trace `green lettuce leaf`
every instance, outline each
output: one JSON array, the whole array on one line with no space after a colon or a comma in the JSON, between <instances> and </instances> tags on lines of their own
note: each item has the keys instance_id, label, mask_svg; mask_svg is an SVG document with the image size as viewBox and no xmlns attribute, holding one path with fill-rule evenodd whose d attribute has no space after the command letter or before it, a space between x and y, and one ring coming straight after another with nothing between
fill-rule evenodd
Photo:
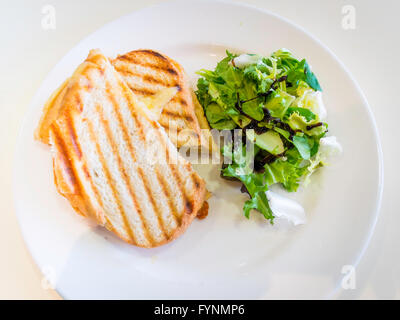
<instances>
[{"instance_id":1,"label":"green lettuce leaf","mask_svg":"<svg viewBox=\"0 0 400 320\"><path fill-rule=\"evenodd\" d=\"M233 148L231 143L222 147L222 152L225 157L231 159L232 163L222 170L223 176L235 178L242 182L246 188L250 196L250 200L246 202L243 209L246 217L249 218L250 210L254 209L262 213L264 217L272 222L274 217L265 193L268 189L268 185L264 182L264 174L254 172L252 166L255 156L259 150L259 148L255 147L254 154L249 154L243 144L234 148Z\"/></svg>"},{"instance_id":2,"label":"green lettuce leaf","mask_svg":"<svg viewBox=\"0 0 400 320\"><path fill-rule=\"evenodd\" d=\"M311 70L306 61L305 63L305 67L304 72L306 76L306 80L305 78L306 83L310 85L310 87L317 91L322 91L322 89L315 75Z\"/></svg>"},{"instance_id":3,"label":"green lettuce leaf","mask_svg":"<svg viewBox=\"0 0 400 320\"><path fill-rule=\"evenodd\" d=\"M249 219L250 210L254 209L262 213L265 218L273 222L274 216L265 193L268 189L268 185L264 181L264 175L261 173L254 173L256 172L249 173L242 167L241 167L236 164L231 164L222 171L223 175L228 177L232 177L236 178L242 182L248 191L250 195L250 200L246 201L243 208L245 217Z\"/></svg>"},{"instance_id":4,"label":"green lettuce leaf","mask_svg":"<svg viewBox=\"0 0 400 320\"><path fill-rule=\"evenodd\" d=\"M245 217L248 218L250 217L250 213L251 209L254 209L258 211L263 214L264 218L270 220L272 224L273 222L274 216L271 209L269 205L269 202L265 192L256 192L252 197L251 199L246 201L243 208Z\"/></svg>"},{"instance_id":5,"label":"green lettuce leaf","mask_svg":"<svg viewBox=\"0 0 400 320\"><path fill-rule=\"evenodd\" d=\"M285 115L285 118L287 118L295 112L304 117L307 121L308 122L310 122L317 119L317 116L310 110L305 108L295 107L289 107Z\"/></svg>"},{"instance_id":6,"label":"green lettuce leaf","mask_svg":"<svg viewBox=\"0 0 400 320\"><path fill-rule=\"evenodd\" d=\"M215 129L222 130L226 129L229 130L233 129L237 127L237 125L232 119L232 118L227 115L225 111L221 106L216 103L212 102L205 108L205 112L207 120L208 120L211 127Z\"/></svg>"},{"instance_id":7,"label":"green lettuce leaf","mask_svg":"<svg viewBox=\"0 0 400 320\"><path fill-rule=\"evenodd\" d=\"M311 136L321 136L325 134L327 130L327 126L325 122L320 126L319 126L312 128L308 127L317 123L314 121L307 121L307 119L303 116L296 112L294 112L287 118L287 122L290 127L295 131L301 131Z\"/></svg>"},{"instance_id":8,"label":"green lettuce leaf","mask_svg":"<svg viewBox=\"0 0 400 320\"><path fill-rule=\"evenodd\" d=\"M304 59L300 61L293 67L288 71L287 72L287 81L291 83L294 87L297 87L300 83L302 81L306 82L310 87L317 91L322 91L322 88L321 88L317 79L314 74L311 70L308 64L305 59Z\"/></svg>"},{"instance_id":9,"label":"green lettuce leaf","mask_svg":"<svg viewBox=\"0 0 400 320\"><path fill-rule=\"evenodd\" d=\"M279 89L275 90L277 91L274 91L269 95L267 100L264 106L266 108L270 111L271 116L281 118L283 118L292 102L296 99L294 97L283 91Z\"/></svg>"},{"instance_id":10,"label":"green lettuce leaf","mask_svg":"<svg viewBox=\"0 0 400 320\"><path fill-rule=\"evenodd\" d=\"M293 143L295 147L296 147L303 159L308 160L310 157L311 151L311 147L308 141L307 137L303 136L297 136L297 135L293 137Z\"/></svg>"},{"instance_id":11,"label":"green lettuce leaf","mask_svg":"<svg viewBox=\"0 0 400 320\"><path fill-rule=\"evenodd\" d=\"M285 161L279 159L271 163L264 166L265 170L264 174L267 185L270 186L277 183L281 183L286 190L290 192L294 192L298 189L302 175L306 172L306 168L300 167L296 164Z\"/></svg>"},{"instance_id":12,"label":"green lettuce leaf","mask_svg":"<svg viewBox=\"0 0 400 320\"><path fill-rule=\"evenodd\" d=\"M298 64L299 62L293 55L289 50L283 48L273 53L272 56L273 57L277 60L277 67L282 70L286 73L290 70L295 68Z\"/></svg>"}]
</instances>

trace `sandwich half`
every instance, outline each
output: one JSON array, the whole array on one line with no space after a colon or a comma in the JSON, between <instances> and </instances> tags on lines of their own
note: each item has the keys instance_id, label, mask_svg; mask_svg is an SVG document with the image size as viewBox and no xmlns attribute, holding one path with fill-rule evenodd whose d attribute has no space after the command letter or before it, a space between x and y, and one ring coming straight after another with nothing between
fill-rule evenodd
<instances>
[{"instance_id":1,"label":"sandwich half","mask_svg":"<svg viewBox=\"0 0 400 320\"><path fill-rule=\"evenodd\" d=\"M204 115L203 109L195 104L196 97L192 95L192 91L189 85L188 79L181 65L164 54L151 50L145 49L140 50L135 50L119 56L110 61L123 78L129 87L140 99L144 100L152 97L169 88L177 88L177 94L164 105L162 111L159 122L165 129L173 143L179 148L184 145L187 147L204 147L208 148L210 136L203 129L209 129L208 123Z\"/></svg>"},{"instance_id":2,"label":"sandwich half","mask_svg":"<svg viewBox=\"0 0 400 320\"><path fill-rule=\"evenodd\" d=\"M39 140L46 141L43 135L47 134L52 150L54 177L58 191L67 199L78 213L94 220L114 233L126 242L142 247L156 247L171 241L184 232L203 206L206 195L205 182L193 169L190 163L180 156L174 145L158 122L153 119L106 57L98 50L92 50L87 58L67 81L53 96L45 107L36 135Z\"/></svg>"}]
</instances>

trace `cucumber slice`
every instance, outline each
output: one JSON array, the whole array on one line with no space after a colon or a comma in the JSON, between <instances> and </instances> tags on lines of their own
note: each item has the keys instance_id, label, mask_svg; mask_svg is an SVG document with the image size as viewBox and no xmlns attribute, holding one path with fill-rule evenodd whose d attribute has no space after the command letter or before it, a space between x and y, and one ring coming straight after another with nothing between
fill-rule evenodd
<instances>
[{"instance_id":1,"label":"cucumber slice","mask_svg":"<svg viewBox=\"0 0 400 320\"><path fill-rule=\"evenodd\" d=\"M279 134L276 132L272 130L270 130L266 132L259 135L255 134L254 130L247 130L246 133L248 139L253 142L259 147L275 155L281 154L285 149L282 141Z\"/></svg>"}]
</instances>

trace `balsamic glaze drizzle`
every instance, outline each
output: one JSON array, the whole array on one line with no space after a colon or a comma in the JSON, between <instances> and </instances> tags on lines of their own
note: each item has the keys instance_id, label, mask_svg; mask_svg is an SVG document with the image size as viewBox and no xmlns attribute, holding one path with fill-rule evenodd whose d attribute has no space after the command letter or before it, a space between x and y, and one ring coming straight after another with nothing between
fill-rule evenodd
<instances>
[{"instance_id":1,"label":"balsamic glaze drizzle","mask_svg":"<svg viewBox=\"0 0 400 320\"><path fill-rule=\"evenodd\" d=\"M323 124L322 122L318 122L318 123L306 126L307 131L308 130L312 130L312 129L323 125Z\"/></svg>"}]
</instances>

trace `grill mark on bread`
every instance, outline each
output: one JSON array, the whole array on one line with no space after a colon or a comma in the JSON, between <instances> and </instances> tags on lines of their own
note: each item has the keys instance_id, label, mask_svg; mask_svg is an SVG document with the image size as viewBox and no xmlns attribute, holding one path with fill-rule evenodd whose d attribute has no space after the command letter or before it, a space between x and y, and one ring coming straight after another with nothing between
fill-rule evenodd
<instances>
[{"instance_id":1,"label":"grill mark on bread","mask_svg":"<svg viewBox=\"0 0 400 320\"><path fill-rule=\"evenodd\" d=\"M166 81L164 79L155 77L155 76L148 74L144 74L138 73L126 67L122 66L116 66L116 68L115 68L118 72L124 76L128 76L126 77L132 76L140 78L145 82L151 84L157 84L167 88L172 87L179 87L179 86L176 82ZM141 89L137 88L135 89L139 90Z\"/></svg>"},{"instance_id":2,"label":"grill mark on bread","mask_svg":"<svg viewBox=\"0 0 400 320\"><path fill-rule=\"evenodd\" d=\"M174 124L171 129L170 122L171 121L166 121L169 119L160 118L159 121L160 125L166 129L166 131L171 130L176 130L177 133L181 132L184 128L181 126L179 126L176 122L172 123Z\"/></svg>"},{"instance_id":3,"label":"grill mark on bread","mask_svg":"<svg viewBox=\"0 0 400 320\"><path fill-rule=\"evenodd\" d=\"M135 125L139 130L139 134L141 139L145 144L146 142L146 137L144 133L144 129L142 124L141 123L138 119L137 115L134 111L132 107L128 107L133 120L134 120L135 124ZM131 93L126 90L130 88L128 87L123 83L124 82L119 81L119 85L122 87L123 95L126 100L127 103L130 104L135 105L135 102L133 102L130 95ZM154 121L150 121L150 119L146 119L149 120L149 124L154 128L154 127L158 128Z\"/></svg>"},{"instance_id":4,"label":"grill mark on bread","mask_svg":"<svg viewBox=\"0 0 400 320\"><path fill-rule=\"evenodd\" d=\"M173 75L178 75L178 74L173 68L169 68L165 70L167 71L167 72Z\"/></svg>"},{"instance_id":5,"label":"grill mark on bread","mask_svg":"<svg viewBox=\"0 0 400 320\"><path fill-rule=\"evenodd\" d=\"M199 189L201 184L199 180L199 177L193 172L191 176L193 183L195 186L196 191L198 189Z\"/></svg>"},{"instance_id":6,"label":"grill mark on bread","mask_svg":"<svg viewBox=\"0 0 400 320\"><path fill-rule=\"evenodd\" d=\"M176 208L172 200L173 195L172 192L169 187L167 182L159 171L158 168L155 168L155 171L157 179L166 199L167 199L169 208L171 212L174 217L175 221L179 227L181 224L181 217L177 215Z\"/></svg>"},{"instance_id":7,"label":"grill mark on bread","mask_svg":"<svg viewBox=\"0 0 400 320\"><path fill-rule=\"evenodd\" d=\"M131 57L128 55L122 55L124 56L119 56L118 59L123 60L152 69L157 71L161 71L169 73L170 75L174 75L174 76L178 75L177 71L173 68L170 66L161 66L150 63L143 61L140 60L135 57Z\"/></svg>"},{"instance_id":8,"label":"grill mark on bread","mask_svg":"<svg viewBox=\"0 0 400 320\"><path fill-rule=\"evenodd\" d=\"M155 91L147 88L138 88L131 86L128 85L131 90L136 94L143 96L148 96L156 94L159 91Z\"/></svg>"},{"instance_id":9,"label":"grill mark on bread","mask_svg":"<svg viewBox=\"0 0 400 320\"><path fill-rule=\"evenodd\" d=\"M188 122L194 122L194 120L192 116L188 114L182 114L178 111L172 111L165 109L162 112L162 114L171 118L178 119L184 119ZM183 111L184 113L184 110Z\"/></svg>"},{"instance_id":10,"label":"grill mark on bread","mask_svg":"<svg viewBox=\"0 0 400 320\"><path fill-rule=\"evenodd\" d=\"M82 171L83 170L92 189L97 202L102 209L103 207L103 202L99 193L99 192L94 183L90 173L87 167L87 162L85 158L83 158L84 160L82 167ZM101 221L103 217L112 229L109 229L113 231L115 230L109 220L107 216L105 216L102 212L101 216L101 218L97 211L98 210L94 210L94 214L97 216L100 221Z\"/></svg>"},{"instance_id":11,"label":"grill mark on bread","mask_svg":"<svg viewBox=\"0 0 400 320\"><path fill-rule=\"evenodd\" d=\"M174 111L164 110L163 109L162 114L172 118L180 118L182 117L179 111Z\"/></svg>"},{"instance_id":12,"label":"grill mark on bread","mask_svg":"<svg viewBox=\"0 0 400 320\"><path fill-rule=\"evenodd\" d=\"M138 49L140 50L135 50L136 53L141 52L139 53L143 53L154 56L158 58L160 58L165 61L168 61L168 59L161 54L155 51L148 49Z\"/></svg>"},{"instance_id":13,"label":"grill mark on bread","mask_svg":"<svg viewBox=\"0 0 400 320\"><path fill-rule=\"evenodd\" d=\"M166 87L172 87L176 85L177 84L171 84L160 79L155 78L155 77L148 74L145 74L142 79L146 82L154 84L158 84L162 85Z\"/></svg>"},{"instance_id":14,"label":"grill mark on bread","mask_svg":"<svg viewBox=\"0 0 400 320\"><path fill-rule=\"evenodd\" d=\"M69 149L65 146L65 141L62 139L57 127L58 126L52 125L50 129L52 131L54 139L54 145L57 150L59 150L59 152L57 152L58 159L63 165L63 170L65 171L67 178L68 176L69 183L78 189L77 192L79 194L80 185L78 184L75 170L70 160L70 156L67 150Z\"/></svg>"},{"instance_id":15,"label":"grill mark on bread","mask_svg":"<svg viewBox=\"0 0 400 320\"><path fill-rule=\"evenodd\" d=\"M184 213L188 214L191 214L193 211L193 206L192 202L186 199L185 204L186 212Z\"/></svg>"},{"instance_id":16,"label":"grill mark on bread","mask_svg":"<svg viewBox=\"0 0 400 320\"><path fill-rule=\"evenodd\" d=\"M146 142L146 138L144 133L144 129L142 125L138 120L137 116L133 110L131 109L133 108L128 108L130 109L130 113L135 123L135 125L138 129L140 138L144 143Z\"/></svg>"},{"instance_id":17,"label":"grill mark on bread","mask_svg":"<svg viewBox=\"0 0 400 320\"><path fill-rule=\"evenodd\" d=\"M85 85L84 87L86 90L87 91L91 91L93 89L93 85L89 80Z\"/></svg>"},{"instance_id":18,"label":"grill mark on bread","mask_svg":"<svg viewBox=\"0 0 400 320\"><path fill-rule=\"evenodd\" d=\"M83 110L83 104L79 93L77 92L74 97L76 105L78 106L78 109L81 113Z\"/></svg>"},{"instance_id":19,"label":"grill mark on bread","mask_svg":"<svg viewBox=\"0 0 400 320\"><path fill-rule=\"evenodd\" d=\"M157 205L154 198L153 197L152 192L149 187L150 184L147 178L142 169L142 168L138 167L137 171L143 182L144 187L147 195L150 201L156 215L159 226L163 234L163 237L166 237L168 240L170 235L166 232L165 226L162 217L160 209Z\"/></svg>"},{"instance_id":20,"label":"grill mark on bread","mask_svg":"<svg viewBox=\"0 0 400 320\"><path fill-rule=\"evenodd\" d=\"M184 115L184 119L188 122L194 122L194 120L192 116L190 115L186 115L188 114Z\"/></svg>"},{"instance_id":21,"label":"grill mark on bread","mask_svg":"<svg viewBox=\"0 0 400 320\"><path fill-rule=\"evenodd\" d=\"M137 243L135 237L129 225L129 222L120 201L117 190L116 190L108 167L107 167L105 159L101 149L95 137L93 126L92 122L88 122L88 126L90 137L95 146L97 153L99 157L100 163L104 172L107 183L110 188L114 198L116 200L115 202L121 215L123 222L125 231L128 235L130 239L133 243Z\"/></svg>"},{"instance_id":22,"label":"grill mark on bread","mask_svg":"<svg viewBox=\"0 0 400 320\"><path fill-rule=\"evenodd\" d=\"M81 159L82 158L82 154L81 149L77 140L76 132L72 122L70 112L69 114L65 116L65 120L66 124L69 134L73 148L78 157L78 159Z\"/></svg>"},{"instance_id":23,"label":"grill mark on bread","mask_svg":"<svg viewBox=\"0 0 400 320\"><path fill-rule=\"evenodd\" d=\"M189 105L188 104L186 100L184 98L180 97L180 94L176 94L170 101L179 103L185 106ZM181 91L180 89L179 91Z\"/></svg>"},{"instance_id":24,"label":"grill mark on bread","mask_svg":"<svg viewBox=\"0 0 400 320\"><path fill-rule=\"evenodd\" d=\"M192 207L191 205L191 201L187 195L183 186L183 182L179 174L179 170L177 170L177 168L175 164L169 163L168 164L175 179L177 183L179 189L183 197L183 204L186 209L185 212L186 214L190 214L191 212Z\"/></svg>"},{"instance_id":25,"label":"grill mark on bread","mask_svg":"<svg viewBox=\"0 0 400 320\"><path fill-rule=\"evenodd\" d=\"M87 179L90 179L91 176L89 171L88 170L86 165L84 163L82 166L82 169Z\"/></svg>"}]
</instances>

